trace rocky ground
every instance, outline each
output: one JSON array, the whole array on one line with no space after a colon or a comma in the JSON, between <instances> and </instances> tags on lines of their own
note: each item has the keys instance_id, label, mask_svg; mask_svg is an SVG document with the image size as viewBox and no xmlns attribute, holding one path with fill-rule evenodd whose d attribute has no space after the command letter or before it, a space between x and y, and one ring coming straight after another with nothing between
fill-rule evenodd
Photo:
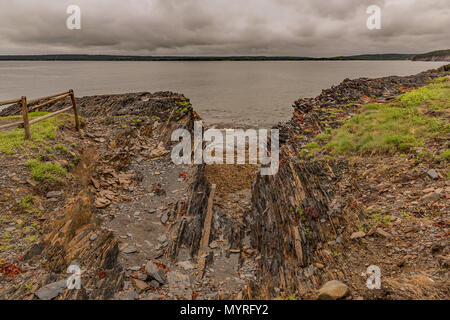
<instances>
[{"instance_id":1,"label":"rocky ground","mask_svg":"<svg viewBox=\"0 0 450 320\"><path fill-rule=\"evenodd\" d=\"M188 248L180 248L174 258L168 258L169 230L177 215L176 206L188 202L189 183L195 171L191 166L175 166L170 159L170 134L176 127L191 130L195 115L187 99L182 96L170 93L147 94L137 94L81 98L77 100L84 123L82 132L76 132L68 117L61 119L55 139L49 142L50 148L43 144L33 145L29 153L15 152L9 154L1 153L2 161L5 165L1 182L2 208L1 230L2 234L0 299L120 299L124 300L145 299L215 299L233 296L242 290L246 283L240 269L253 279L254 275L239 263L239 250L231 252L222 239L209 243L213 257L200 277L195 258L190 256ZM35 158L64 167L69 173L58 179L33 179L25 162ZM82 290L65 290L66 270L73 263L82 268ZM220 185L214 205L220 206L223 191ZM236 203L240 196L230 193L228 203ZM3 111L2 116L14 115L14 107ZM61 103L49 107L46 111L59 110ZM247 199L252 185L247 181ZM241 217L246 208L239 208L238 212Z\"/></svg>"},{"instance_id":2,"label":"rocky ground","mask_svg":"<svg viewBox=\"0 0 450 320\"><path fill-rule=\"evenodd\" d=\"M401 94L449 74L448 66L409 77L345 80L338 86L325 90L317 98L296 100L292 120L280 125L281 159L279 175L272 177L259 177L257 165L173 165L170 159L170 133L178 127L192 131L194 121L198 118L185 96L167 92L86 97L76 99L85 123L81 132L75 132L69 115L58 118L56 134L49 139L19 146L10 153L0 152L2 167L0 174L0 299L120 299L125 300L270 298L287 299L448 299L448 237L450 186L448 178L448 162L425 156L418 150L408 154L379 154L330 157L319 152L313 153L307 146L328 129L336 129L359 112L365 103L389 103ZM73 264L81 267L81 290L66 290L67 268ZM367 269L372 264L381 269L382 289L371 290L366 287ZM436 154L440 153L448 137L440 137L429 149ZM41 111L59 110L65 102L58 102ZM17 114L12 106L0 113L3 117ZM42 170L32 176L30 160ZM209 200L212 214L211 228L207 223ZM206 247L201 246L206 233Z\"/></svg>"}]
</instances>

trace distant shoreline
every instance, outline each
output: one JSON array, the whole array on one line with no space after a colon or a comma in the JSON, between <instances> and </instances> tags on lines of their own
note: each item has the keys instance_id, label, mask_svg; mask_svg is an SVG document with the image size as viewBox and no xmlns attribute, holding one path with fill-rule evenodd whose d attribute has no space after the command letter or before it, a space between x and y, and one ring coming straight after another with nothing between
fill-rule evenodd
<instances>
[{"instance_id":1,"label":"distant shoreline","mask_svg":"<svg viewBox=\"0 0 450 320\"><path fill-rule=\"evenodd\" d=\"M0 61L402 61L406 60L413 61L450 61L450 49L445 50L441 50L420 54L403 54L395 53L373 54L365 54L345 56L325 57L320 58L299 56L247 56L243 55L237 56L143 56L133 55L77 54L56 54L34 55L0 55Z\"/></svg>"},{"instance_id":2,"label":"distant shoreline","mask_svg":"<svg viewBox=\"0 0 450 320\"><path fill-rule=\"evenodd\" d=\"M66 55L0 55L0 61L381 61L385 60L390 61L398 61L411 60L417 55L413 54L372 54L348 56L328 57L319 58L309 57L283 56L136 56L114 55L94 55L72 54Z\"/></svg>"}]
</instances>

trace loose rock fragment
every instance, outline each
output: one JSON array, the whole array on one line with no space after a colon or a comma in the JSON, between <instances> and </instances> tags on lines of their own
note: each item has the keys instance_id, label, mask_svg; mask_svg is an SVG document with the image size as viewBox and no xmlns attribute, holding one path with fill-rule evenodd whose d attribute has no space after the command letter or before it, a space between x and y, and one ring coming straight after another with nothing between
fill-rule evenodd
<instances>
[{"instance_id":1,"label":"loose rock fragment","mask_svg":"<svg viewBox=\"0 0 450 320\"><path fill-rule=\"evenodd\" d=\"M51 300L61 294L67 287L67 285L66 280L60 280L62 281L55 282L47 285L39 289L35 292L35 294L39 299L44 300Z\"/></svg>"},{"instance_id":2,"label":"loose rock fragment","mask_svg":"<svg viewBox=\"0 0 450 320\"><path fill-rule=\"evenodd\" d=\"M386 238L390 238L392 236L389 233L380 228L377 228L376 231L377 234Z\"/></svg>"},{"instance_id":3,"label":"loose rock fragment","mask_svg":"<svg viewBox=\"0 0 450 320\"><path fill-rule=\"evenodd\" d=\"M340 281L334 280L327 282L319 291L319 300L336 300L344 297L348 294L349 290L347 285Z\"/></svg>"},{"instance_id":4,"label":"loose rock fragment","mask_svg":"<svg viewBox=\"0 0 450 320\"><path fill-rule=\"evenodd\" d=\"M141 280L137 279L131 279L132 283L135 289L140 293L149 289L149 285L145 282Z\"/></svg>"},{"instance_id":5,"label":"loose rock fragment","mask_svg":"<svg viewBox=\"0 0 450 320\"><path fill-rule=\"evenodd\" d=\"M365 237L367 235L364 232L360 231L358 232L356 232L351 235L351 239L357 239Z\"/></svg>"},{"instance_id":6,"label":"loose rock fragment","mask_svg":"<svg viewBox=\"0 0 450 320\"><path fill-rule=\"evenodd\" d=\"M58 198L64 194L64 191L51 191L46 194L47 199L48 198Z\"/></svg>"},{"instance_id":7,"label":"loose rock fragment","mask_svg":"<svg viewBox=\"0 0 450 320\"><path fill-rule=\"evenodd\" d=\"M437 170L431 169L428 172L427 170L427 174L431 179L436 180L440 179L439 178L439 176L437 172L435 171Z\"/></svg>"},{"instance_id":8,"label":"loose rock fragment","mask_svg":"<svg viewBox=\"0 0 450 320\"><path fill-rule=\"evenodd\" d=\"M128 254L136 253L138 251L136 247L132 246L127 246L124 250L123 248L123 253Z\"/></svg>"}]
</instances>

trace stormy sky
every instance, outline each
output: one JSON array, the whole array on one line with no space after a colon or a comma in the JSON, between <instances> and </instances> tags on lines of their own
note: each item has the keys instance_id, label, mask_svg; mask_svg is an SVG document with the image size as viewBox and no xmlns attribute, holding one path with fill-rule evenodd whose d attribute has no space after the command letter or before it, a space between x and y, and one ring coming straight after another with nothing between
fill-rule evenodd
<instances>
[{"instance_id":1,"label":"stormy sky","mask_svg":"<svg viewBox=\"0 0 450 320\"><path fill-rule=\"evenodd\" d=\"M68 53L154 55L265 55L330 56L369 53L415 53L450 48L450 0L94 0L0 0L0 54L45 54ZM68 16L66 10L69 5L78 5L81 9L81 30L67 30L66 23ZM366 26L368 6L374 4L381 7L381 30L369 30Z\"/></svg>"}]
</instances>

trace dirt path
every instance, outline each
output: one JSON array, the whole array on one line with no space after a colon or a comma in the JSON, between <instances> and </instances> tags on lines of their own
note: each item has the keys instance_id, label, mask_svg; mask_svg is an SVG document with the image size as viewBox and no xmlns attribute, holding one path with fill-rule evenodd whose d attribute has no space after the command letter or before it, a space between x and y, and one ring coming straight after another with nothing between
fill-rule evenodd
<instances>
[{"instance_id":1,"label":"dirt path","mask_svg":"<svg viewBox=\"0 0 450 320\"><path fill-rule=\"evenodd\" d=\"M169 156L163 159L148 161L139 161L133 160L128 170L135 171L140 180L127 195L131 201L114 203L102 214L104 221L104 227L113 231L120 244L119 262L126 271L126 279L123 292L119 292L116 297L122 299L217 299L221 297L230 297L237 294L245 287L247 278L255 277L253 273L248 270L255 267L247 264L240 266L240 252L235 252L227 256L226 243L218 241L209 244L214 253L212 263L207 265L203 279L199 277L195 261L190 258L187 248L181 248L176 261L172 261L166 257L169 236L169 228L175 204L181 201L187 201L186 187L188 187L187 176L190 171L189 165L172 165ZM250 188L228 195L228 200L224 202L219 193L214 205L224 207L234 204L233 208L227 212L242 217L243 211L247 209L250 204ZM163 271L161 277L153 276L151 268L156 265L158 269ZM241 202L245 198L245 207Z\"/></svg>"}]
</instances>

